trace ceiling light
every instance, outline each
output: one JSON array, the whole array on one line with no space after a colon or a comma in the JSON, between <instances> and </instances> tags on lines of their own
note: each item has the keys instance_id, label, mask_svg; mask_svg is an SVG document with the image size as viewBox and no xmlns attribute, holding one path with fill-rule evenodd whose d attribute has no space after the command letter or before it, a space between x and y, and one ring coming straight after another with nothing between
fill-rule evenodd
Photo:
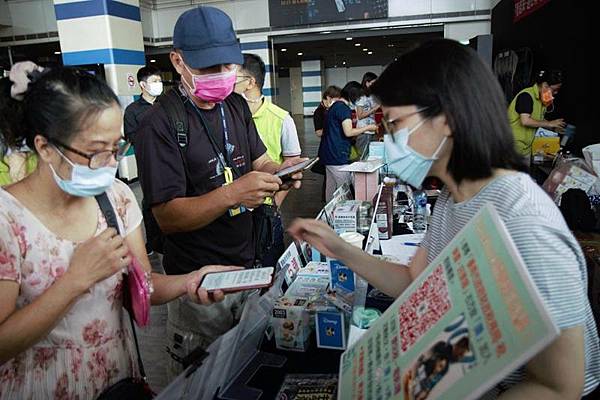
<instances>
[{"instance_id":1,"label":"ceiling light","mask_svg":"<svg viewBox=\"0 0 600 400\"><path fill-rule=\"evenodd\" d=\"M387 48L388 47L390 48L395 46L394 45L394 44L388 44Z\"/></svg>"},{"instance_id":2,"label":"ceiling light","mask_svg":"<svg viewBox=\"0 0 600 400\"><path fill-rule=\"evenodd\" d=\"M302 56L304 54L302 52L298 52L297 54L298 56Z\"/></svg>"},{"instance_id":3,"label":"ceiling light","mask_svg":"<svg viewBox=\"0 0 600 400\"><path fill-rule=\"evenodd\" d=\"M347 37L346 40L349 41L353 40L353 38L351 37Z\"/></svg>"},{"instance_id":4,"label":"ceiling light","mask_svg":"<svg viewBox=\"0 0 600 400\"><path fill-rule=\"evenodd\" d=\"M62 53L59 51L55 51L54 53L55 55L59 55Z\"/></svg>"},{"instance_id":5,"label":"ceiling light","mask_svg":"<svg viewBox=\"0 0 600 400\"><path fill-rule=\"evenodd\" d=\"M355 43L355 47L359 47L362 45L359 43Z\"/></svg>"},{"instance_id":6,"label":"ceiling light","mask_svg":"<svg viewBox=\"0 0 600 400\"><path fill-rule=\"evenodd\" d=\"M346 61L343 61L343 65L346 65Z\"/></svg>"},{"instance_id":7,"label":"ceiling light","mask_svg":"<svg viewBox=\"0 0 600 400\"><path fill-rule=\"evenodd\" d=\"M362 51L364 51L364 52L368 51L368 48L363 48Z\"/></svg>"},{"instance_id":8,"label":"ceiling light","mask_svg":"<svg viewBox=\"0 0 600 400\"><path fill-rule=\"evenodd\" d=\"M282 47L281 52L286 52L287 50L287 48L283 48Z\"/></svg>"},{"instance_id":9,"label":"ceiling light","mask_svg":"<svg viewBox=\"0 0 600 400\"><path fill-rule=\"evenodd\" d=\"M323 31L325 32L321 32L321 34L329 34L332 32L330 31Z\"/></svg>"},{"instance_id":10,"label":"ceiling light","mask_svg":"<svg viewBox=\"0 0 600 400\"><path fill-rule=\"evenodd\" d=\"M155 59L151 59L150 62L150 63L154 63L157 61Z\"/></svg>"},{"instance_id":11,"label":"ceiling light","mask_svg":"<svg viewBox=\"0 0 600 400\"><path fill-rule=\"evenodd\" d=\"M366 54L371 55L374 53L371 51L370 51Z\"/></svg>"},{"instance_id":12,"label":"ceiling light","mask_svg":"<svg viewBox=\"0 0 600 400\"><path fill-rule=\"evenodd\" d=\"M467 39L463 40L461 40L458 42L464 45L469 45L470 41Z\"/></svg>"}]
</instances>

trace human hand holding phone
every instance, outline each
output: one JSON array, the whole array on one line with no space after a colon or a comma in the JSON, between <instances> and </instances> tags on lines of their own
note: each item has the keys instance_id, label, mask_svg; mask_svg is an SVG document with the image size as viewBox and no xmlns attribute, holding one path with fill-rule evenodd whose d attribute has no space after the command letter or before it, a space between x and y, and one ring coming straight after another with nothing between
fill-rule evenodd
<instances>
[{"instance_id":1,"label":"human hand holding phone","mask_svg":"<svg viewBox=\"0 0 600 400\"><path fill-rule=\"evenodd\" d=\"M201 288L201 283L205 276L214 273L221 273L244 270L244 267L232 266L209 265L191 273L186 281L186 291L191 300L199 304L205 305L209 305L223 301L225 294L222 290L216 290L209 293L206 289Z\"/></svg>"},{"instance_id":2,"label":"human hand holding phone","mask_svg":"<svg viewBox=\"0 0 600 400\"><path fill-rule=\"evenodd\" d=\"M299 189L301 185L300 181L303 177L303 171L304 171L310 168L318 161L318 157L310 159L306 158L296 158L285 161L282 165L280 170L275 173L276 176L280 178L283 184L281 185L280 190L288 190L292 187Z\"/></svg>"},{"instance_id":3,"label":"human hand holding phone","mask_svg":"<svg viewBox=\"0 0 600 400\"><path fill-rule=\"evenodd\" d=\"M206 274L200 284L198 289L205 290L209 293L214 293L218 292L227 293L232 293L246 290L250 290L268 287L273 283L274 271L273 267L237 270L223 271Z\"/></svg>"}]
</instances>

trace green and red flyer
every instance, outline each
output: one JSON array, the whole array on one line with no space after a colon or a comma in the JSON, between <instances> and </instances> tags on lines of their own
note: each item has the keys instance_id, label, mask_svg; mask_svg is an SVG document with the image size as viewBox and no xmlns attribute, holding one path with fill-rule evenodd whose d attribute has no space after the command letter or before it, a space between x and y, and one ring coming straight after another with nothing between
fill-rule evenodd
<instances>
[{"instance_id":1,"label":"green and red flyer","mask_svg":"<svg viewBox=\"0 0 600 400\"><path fill-rule=\"evenodd\" d=\"M428 399L476 399L512 372L525 363L558 336L559 331L552 321L527 271L523 261L493 206L489 205L483 208L461 231L445 249L388 309L359 341L346 351L341 358L338 399L368 400L373 399L423 400Z\"/></svg>"}]
</instances>

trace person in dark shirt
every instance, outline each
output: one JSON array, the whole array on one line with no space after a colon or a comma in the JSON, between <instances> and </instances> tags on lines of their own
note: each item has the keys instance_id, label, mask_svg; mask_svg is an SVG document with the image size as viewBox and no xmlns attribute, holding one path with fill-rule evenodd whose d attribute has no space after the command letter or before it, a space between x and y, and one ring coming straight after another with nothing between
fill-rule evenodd
<instances>
[{"instance_id":1,"label":"person in dark shirt","mask_svg":"<svg viewBox=\"0 0 600 400\"><path fill-rule=\"evenodd\" d=\"M196 270L205 265L216 264L252 267L254 262L253 219L249 210L258 207L280 190L281 180L273 174L280 169L299 162L293 159L280 165L270 159L258 134L249 108L244 98L233 92L237 67L243 63L242 53L229 17L224 12L212 7L197 7L182 14L176 22L173 35L174 49L170 54L172 65L181 77L181 84L163 97L166 101L176 94L182 98L188 125L188 134L184 142L175 133L161 99L143 119L137 132L136 152L140 181L144 195L165 236L163 265L167 274L176 275ZM244 297L239 293L227 296L223 302L209 307L198 307L183 297L169 304L167 329L169 352L173 357L167 369L169 377L174 378L183 368L176 360L197 347L204 349L219 336L231 328L241 313Z\"/></svg>"},{"instance_id":2,"label":"person in dark shirt","mask_svg":"<svg viewBox=\"0 0 600 400\"><path fill-rule=\"evenodd\" d=\"M152 106L157 97L163 92L163 85L159 70L155 67L151 66L146 66L139 69L137 73L137 79L142 92L140 97L125 108L124 119L124 133L127 140L133 144L138 126L144 115Z\"/></svg>"},{"instance_id":3,"label":"person in dark shirt","mask_svg":"<svg viewBox=\"0 0 600 400\"><path fill-rule=\"evenodd\" d=\"M322 136L324 126L327 114L327 111L332 104L339 99L341 94L341 89L338 87L333 85L326 88L326 89L323 93L322 100L317 108L313 114L313 121L315 133L318 137Z\"/></svg>"},{"instance_id":4,"label":"person in dark shirt","mask_svg":"<svg viewBox=\"0 0 600 400\"><path fill-rule=\"evenodd\" d=\"M329 107L340 98L341 89L337 86L332 85L332 86L327 87L322 96L322 100L313 114L313 122L316 136L321 138ZM325 167L319 159L316 164L311 169L311 171L320 175L325 175ZM324 178L322 186L321 200L324 202L326 197L326 181Z\"/></svg>"},{"instance_id":5,"label":"person in dark shirt","mask_svg":"<svg viewBox=\"0 0 600 400\"><path fill-rule=\"evenodd\" d=\"M142 93L139 99L127 106L124 115L124 131L125 137L130 143L134 142L136 132L140 122L145 114L152 106L157 97L163 92L163 85L159 70L155 67L151 66L144 66L138 70L137 77ZM162 245L163 240L161 231L145 199L142 199L142 209L144 225L146 236L146 251L148 255L152 255L156 249L159 253L163 252Z\"/></svg>"},{"instance_id":6,"label":"person in dark shirt","mask_svg":"<svg viewBox=\"0 0 600 400\"><path fill-rule=\"evenodd\" d=\"M350 172L341 171L341 168L349 164L350 148L352 143L351 139L367 131L373 131L377 129L377 125L368 125L361 128L353 128L352 124L350 104L358 98L362 92L361 84L355 81L351 81L341 90L341 98L337 101L329 108L319 150L320 161L326 166L326 201L330 201L333 195L334 191L345 183L350 183L351 176Z\"/></svg>"}]
</instances>

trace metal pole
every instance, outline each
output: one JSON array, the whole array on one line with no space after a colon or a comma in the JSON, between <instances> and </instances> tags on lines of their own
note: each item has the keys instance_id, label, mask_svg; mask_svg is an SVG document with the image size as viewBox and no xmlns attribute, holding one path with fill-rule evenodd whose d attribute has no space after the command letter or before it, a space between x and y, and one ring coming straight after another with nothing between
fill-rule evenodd
<instances>
[{"instance_id":1,"label":"metal pole","mask_svg":"<svg viewBox=\"0 0 600 400\"><path fill-rule=\"evenodd\" d=\"M13 60L11 48L12 47L8 46L7 49L9 59L9 63L11 67L12 67L14 63L13 64Z\"/></svg>"},{"instance_id":2,"label":"metal pole","mask_svg":"<svg viewBox=\"0 0 600 400\"><path fill-rule=\"evenodd\" d=\"M270 43L271 57L271 85L272 97L272 101L279 101L278 96L276 96L277 90L276 90L278 82L278 76L277 72L276 59L275 60L276 55L274 47L274 41L271 37L267 37L267 39Z\"/></svg>"}]
</instances>

